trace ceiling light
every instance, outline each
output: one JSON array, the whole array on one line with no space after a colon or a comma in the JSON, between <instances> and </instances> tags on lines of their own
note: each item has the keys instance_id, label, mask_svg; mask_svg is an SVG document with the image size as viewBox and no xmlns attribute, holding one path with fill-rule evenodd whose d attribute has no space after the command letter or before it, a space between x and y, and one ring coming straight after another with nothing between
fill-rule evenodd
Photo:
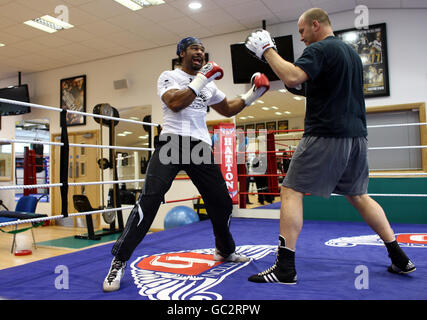
<instances>
[{"instance_id":1,"label":"ceiling light","mask_svg":"<svg viewBox=\"0 0 427 320\"><path fill-rule=\"evenodd\" d=\"M40 19L47 21L55 25L63 28L64 29L69 29L75 26L72 25L70 24L69 23L51 16L47 15L44 16L43 15Z\"/></svg>"},{"instance_id":2,"label":"ceiling light","mask_svg":"<svg viewBox=\"0 0 427 320\"><path fill-rule=\"evenodd\" d=\"M188 7L193 10L196 10L201 8L202 6L202 4L198 2L192 2L188 4Z\"/></svg>"},{"instance_id":3,"label":"ceiling light","mask_svg":"<svg viewBox=\"0 0 427 320\"><path fill-rule=\"evenodd\" d=\"M162 0L113 0L120 4L134 11L142 9L145 6L150 6L163 4L166 3Z\"/></svg>"},{"instance_id":4,"label":"ceiling light","mask_svg":"<svg viewBox=\"0 0 427 320\"><path fill-rule=\"evenodd\" d=\"M248 118L243 116L241 117L239 117L239 119L244 120Z\"/></svg>"},{"instance_id":5,"label":"ceiling light","mask_svg":"<svg viewBox=\"0 0 427 320\"><path fill-rule=\"evenodd\" d=\"M280 112L275 112L276 115L282 115L282 113Z\"/></svg>"},{"instance_id":6,"label":"ceiling light","mask_svg":"<svg viewBox=\"0 0 427 320\"><path fill-rule=\"evenodd\" d=\"M285 111L284 113L289 115L290 114L292 113L288 111Z\"/></svg>"},{"instance_id":7,"label":"ceiling light","mask_svg":"<svg viewBox=\"0 0 427 320\"><path fill-rule=\"evenodd\" d=\"M143 135L145 136L140 136L137 138L142 139L147 139L148 137L148 135Z\"/></svg>"},{"instance_id":8,"label":"ceiling light","mask_svg":"<svg viewBox=\"0 0 427 320\"><path fill-rule=\"evenodd\" d=\"M117 135L123 137L127 135L123 133L118 133Z\"/></svg>"},{"instance_id":9,"label":"ceiling light","mask_svg":"<svg viewBox=\"0 0 427 320\"><path fill-rule=\"evenodd\" d=\"M258 100L255 102L262 104L264 104L264 101L260 100Z\"/></svg>"},{"instance_id":10,"label":"ceiling light","mask_svg":"<svg viewBox=\"0 0 427 320\"><path fill-rule=\"evenodd\" d=\"M304 99L304 98L297 96L296 96L292 98L294 98L294 99L299 101Z\"/></svg>"},{"instance_id":11,"label":"ceiling light","mask_svg":"<svg viewBox=\"0 0 427 320\"><path fill-rule=\"evenodd\" d=\"M246 117L249 118L251 119L255 117L250 115Z\"/></svg>"},{"instance_id":12,"label":"ceiling light","mask_svg":"<svg viewBox=\"0 0 427 320\"><path fill-rule=\"evenodd\" d=\"M124 131L123 134L128 135L134 133L129 131Z\"/></svg>"},{"instance_id":13,"label":"ceiling light","mask_svg":"<svg viewBox=\"0 0 427 320\"><path fill-rule=\"evenodd\" d=\"M6 44L0 43L0 47L4 47L5 45Z\"/></svg>"},{"instance_id":14,"label":"ceiling light","mask_svg":"<svg viewBox=\"0 0 427 320\"><path fill-rule=\"evenodd\" d=\"M276 110L280 109L276 106L272 106L271 108Z\"/></svg>"},{"instance_id":15,"label":"ceiling light","mask_svg":"<svg viewBox=\"0 0 427 320\"><path fill-rule=\"evenodd\" d=\"M263 110L269 110L271 108L267 107L262 107Z\"/></svg>"},{"instance_id":16,"label":"ceiling light","mask_svg":"<svg viewBox=\"0 0 427 320\"><path fill-rule=\"evenodd\" d=\"M282 93L286 93L288 91L285 89L279 89L278 91Z\"/></svg>"},{"instance_id":17,"label":"ceiling light","mask_svg":"<svg viewBox=\"0 0 427 320\"><path fill-rule=\"evenodd\" d=\"M53 33L59 31L59 30L68 29L73 27L73 25L48 15L46 15L39 18L36 18L32 20L25 21L24 24L38 29L49 33Z\"/></svg>"}]
</instances>

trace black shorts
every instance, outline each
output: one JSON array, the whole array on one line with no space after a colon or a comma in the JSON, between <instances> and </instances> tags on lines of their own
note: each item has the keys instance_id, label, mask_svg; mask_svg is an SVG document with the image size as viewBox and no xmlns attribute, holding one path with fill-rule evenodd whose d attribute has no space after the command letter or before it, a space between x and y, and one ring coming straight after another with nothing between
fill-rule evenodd
<instances>
[{"instance_id":1,"label":"black shorts","mask_svg":"<svg viewBox=\"0 0 427 320\"><path fill-rule=\"evenodd\" d=\"M327 198L333 193L344 195L361 195L367 193L369 178L369 169L367 151L368 150L366 137L344 138L336 138L308 136L302 138L293 156L285 178L282 185L303 193L307 193Z\"/></svg>"}]
</instances>

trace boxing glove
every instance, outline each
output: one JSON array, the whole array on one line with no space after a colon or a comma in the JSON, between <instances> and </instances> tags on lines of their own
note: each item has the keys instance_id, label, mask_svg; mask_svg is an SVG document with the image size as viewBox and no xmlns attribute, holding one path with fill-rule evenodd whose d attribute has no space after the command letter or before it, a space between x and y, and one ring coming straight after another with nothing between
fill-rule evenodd
<instances>
[{"instance_id":1,"label":"boxing glove","mask_svg":"<svg viewBox=\"0 0 427 320\"><path fill-rule=\"evenodd\" d=\"M252 85L250 90L241 96L242 100L243 99L246 106L251 105L254 101L260 97L266 92L269 90L270 86L269 80L266 75L258 72L252 75L251 79L251 83Z\"/></svg>"},{"instance_id":2,"label":"boxing glove","mask_svg":"<svg viewBox=\"0 0 427 320\"><path fill-rule=\"evenodd\" d=\"M245 45L250 52L259 59L265 62L266 61L263 55L268 48L272 48L277 51L277 49L274 41L271 37L270 33L266 30L256 30L247 37L245 41Z\"/></svg>"},{"instance_id":3,"label":"boxing glove","mask_svg":"<svg viewBox=\"0 0 427 320\"><path fill-rule=\"evenodd\" d=\"M195 78L191 82L188 86L197 96L203 88L210 82L214 80L220 80L223 76L223 72L222 68L213 61L210 61L204 65L198 72Z\"/></svg>"}]
</instances>

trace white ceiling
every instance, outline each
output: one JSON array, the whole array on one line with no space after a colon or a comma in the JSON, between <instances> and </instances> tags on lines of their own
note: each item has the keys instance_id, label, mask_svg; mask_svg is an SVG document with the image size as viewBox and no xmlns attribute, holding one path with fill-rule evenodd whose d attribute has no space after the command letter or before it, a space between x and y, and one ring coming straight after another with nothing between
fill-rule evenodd
<instances>
[{"instance_id":1,"label":"white ceiling","mask_svg":"<svg viewBox=\"0 0 427 320\"><path fill-rule=\"evenodd\" d=\"M188 9L188 4L192 0L165 0L166 4L153 7L147 7L134 12L111 0L0 0L0 43L7 45L0 48L0 79L16 76L18 72L28 73L51 69L146 49L174 44L189 33L201 38L260 27L262 19L269 25L294 20L305 10L311 7L321 7L330 13L354 9L357 4L366 4L371 8L404 8L427 7L427 0L199 0L204 6L196 12ZM22 23L27 20L36 18L47 14L56 17L55 8L60 5L66 5L69 10L69 22L76 27L50 34L32 28Z\"/></svg>"},{"instance_id":2,"label":"white ceiling","mask_svg":"<svg viewBox=\"0 0 427 320\"><path fill-rule=\"evenodd\" d=\"M296 20L303 11L312 7L321 7L330 13L352 10L359 4L364 4L371 8L427 8L427 0L199 0L204 6L195 12L187 7L191 0L166 0L165 4L153 7L147 7L134 12L111 0L0 0L0 40L5 46L0 48L0 80L17 76L19 70L23 74L47 70L128 53L174 44L180 39L189 34L202 38L260 27L263 19L269 25ZM22 23L27 20L36 18L48 14L56 18L55 7L66 5L69 11L69 21L75 28L50 34L32 28Z\"/></svg>"}]
</instances>

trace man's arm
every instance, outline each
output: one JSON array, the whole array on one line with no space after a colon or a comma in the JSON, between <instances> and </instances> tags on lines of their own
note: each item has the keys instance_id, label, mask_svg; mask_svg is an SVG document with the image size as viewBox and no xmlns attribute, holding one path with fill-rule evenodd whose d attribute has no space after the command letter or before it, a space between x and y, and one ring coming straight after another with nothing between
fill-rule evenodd
<instances>
[{"instance_id":1,"label":"man's arm","mask_svg":"<svg viewBox=\"0 0 427 320\"><path fill-rule=\"evenodd\" d=\"M175 112L178 112L190 105L192 103L196 96L194 92L194 91L187 87L188 88L180 89L173 89L169 90L163 94L161 98L168 108Z\"/></svg>"},{"instance_id":2,"label":"man's arm","mask_svg":"<svg viewBox=\"0 0 427 320\"><path fill-rule=\"evenodd\" d=\"M286 86L293 88L307 81L309 78L305 71L291 63L285 60L273 49L269 47L264 53L264 57L272 69L279 78L283 81Z\"/></svg>"},{"instance_id":3,"label":"man's arm","mask_svg":"<svg viewBox=\"0 0 427 320\"><path fill-rule=\"evenodd\" d=\"M168 107L175 112L178 112L190 105L203 88L210 82L216 79L218 80L223 77L223 72L222 68L215 63L210 61L203 66L196 76L188 86L187 88L179 89L173 89L169 90L163 94L161 98Z\"/></svg>"},{"instance_id":4,"label":"man's arm","mask_svg":"<svg viewBox=\"0 0 427 320\"><path fill-rule=\"evenodd\" d=\"M252 104L255 100L262 96L270 87L270 83L268 79L264 74L258 72L253 74L251 78L251 83L252 85L249 91L242 95L241 97L233 99L229 101L225 98L219 103L210 106L220 114L227 117L231 117L237 114L241 111L247 106Z\"/></svg>"},{"instance_id":5,"label":"man's arm","mask_svg":"<svg viewBox=\"0 0 427 320\"><path fill-rule=\"evenodd\" d=\"M295 87L303 83L309 79L308 75L300 68L285 60L277 53L277 49L273 40L269 32L265 30L257 30L248 36L245 42L245 46L260 60L265 60L270 66L278 77L289 87Z\"/></svg>"},{"instance_id":6,"label":"man's arm","mask_svg":"<svg viewBox=\"0 0 427 320\"><path fill-rule=\"evenodd\" d=\"M229 101L226 98L217 104L211 105L211 107L221 115L228 117L231 117L237 114L244 109L246 105L243 99L241 98L236 98Z\"/></svg>"}]
</instances>

